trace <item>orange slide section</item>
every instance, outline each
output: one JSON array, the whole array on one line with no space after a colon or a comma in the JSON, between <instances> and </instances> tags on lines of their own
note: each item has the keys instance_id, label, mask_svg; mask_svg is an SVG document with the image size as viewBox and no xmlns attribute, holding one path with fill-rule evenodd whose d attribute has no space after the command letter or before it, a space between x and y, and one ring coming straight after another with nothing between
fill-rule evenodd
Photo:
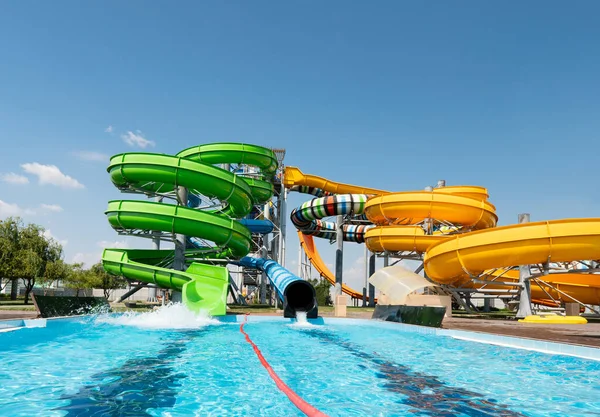
<instances>
[{"instance_id":1,"label":"orange slide section","mask_svg":"<svg viewBox=\"0 0 600 417\"><path fill-rule=\"evenodd\" d=\"M300 243L311 263L320 275L333 285L336 284L334 275L326 265L322 259L315 246L313 236L303 234L302 232L298 232ZM342 284L342 292L353 298L362 298L362 292L360 293L354 290L345 284Z\"/></svg>"},{"instance_id":2,"label":"orange slide section","mask_svg":"<svg viewBox=\"0 0 600 417\"><path fill-rule=\"evenodd\" d=\"M573 298L585 304L596 305L600 305L600 276L591 274L579 273L555 273L538 278L551 285L546 285L541 282L531 281L531 297L535 303L553 307L557 306L551 299L564 302L573 302ZM514 269L502 274L498 281L513 282L517 283L519 280L519 273L518 269ZM485 285L486 289L506 289L506 287L494 283ZM481 288L483 284L474 284L470 280L462 287L471 288ZM501 272L496 272L486 279L491 280Z\"/></svg>"}]
</instances>

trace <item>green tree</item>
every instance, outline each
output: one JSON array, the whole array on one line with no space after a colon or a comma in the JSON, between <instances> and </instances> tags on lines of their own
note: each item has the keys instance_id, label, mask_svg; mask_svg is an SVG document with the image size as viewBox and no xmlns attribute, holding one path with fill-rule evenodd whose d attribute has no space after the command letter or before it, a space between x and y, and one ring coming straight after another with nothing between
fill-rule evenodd
<instances>
[{"instance_id":1,"label":"green tree","mask_svg":"<svg viewBox=\"0 0 600 417\"><path fill-rule=\"evenodd\" d=\"M110 295L111 291L116 289L125 288L127 284L127 282L124 277L112 275L105 271L100 261L92 266L90 270L91 276L91 280L92 288L99 288L103 290L104 295L107 300Z\"/></svg>"},{"instance_id":2,"label":"green tree","mask_svg":"<svg viewBox=\"0 0 600 417\"><path fill-rule=\"evenodd\" d=\"M42 279L39 281L44 289L45 292L47 288L52 286L55 282L61 281L65 282L68 278L68 276L71 271L71 266L60 259L55 261L47 263Z\"/></svg>"},{"instance_id":3,"label":"green tree","mask_svg":"<svg viewBox=\"0 0 600 417\"><path fill-rule=\"evenodd\" d=\"M19 249L17 254L20 272L20 276L26 288L25 297L25 304L28 304L29 299L29 295L33 288L37 279L43 277L48 263L55 262L61 258L62 254L62 246L52 238L47 238L44 234L44 228L34 224L30 224L20 230L18 244Z\"/></svg>"},{"instance_id":4,"label":"green tree","mask_svg":"<svg viewBox=\"0 0 600 417\"><path fill-rule=\"evenodd\" d=\"M11 294L11 299L16 299L16 280L22 279L26 287L25 304L29 302L29 295L35 284L37 279L44 276L47 264L60 260L62 253L62 247L54 240L45 236L43 227L33 224L24 225L22 219L10 217L0 222L0 276L13 281L13 290Z\"/></svg>"},{"instance_id":5,"label":"green tree","mask_svg":"<svg viewBox=\"0 0 600 417\"><path fill-rule=\"evenodd\" d=\"M68 266L70 270L64 282L66 288L70 288L76 290L76 296L78 297L81 290L86 289L93 288L92 281L93 281L91 271L84 268L82 263L76 263Z\"/></svg>"},{"instance_id":6,"label":"green tree","mask_svg":"<svg viewBox=\"0 0 600 417\"><path fill-rule=\"evenodd\" d=\"M14 300L16 296L17 281L20 277L18 267L18 259L16 255L18 250L19 230L23 228L23 221L19 218L10 217L0 222L0 279L5 279L4 284L0 283L0 287L4 288L9 282L13 282L11 297Z\"/></svg>"},{"instance_id":7,"label":"green tree","mask_svg":"<svg viewBox=\"0 0 600 417\"><path fill-rule=\"evenodd\" d=\"M317 301L318 306L328 306L333 304L330 293L331 284L327 281L323 279L311 279L309 281L315 289Z\"/></svg>"}]
</instances>

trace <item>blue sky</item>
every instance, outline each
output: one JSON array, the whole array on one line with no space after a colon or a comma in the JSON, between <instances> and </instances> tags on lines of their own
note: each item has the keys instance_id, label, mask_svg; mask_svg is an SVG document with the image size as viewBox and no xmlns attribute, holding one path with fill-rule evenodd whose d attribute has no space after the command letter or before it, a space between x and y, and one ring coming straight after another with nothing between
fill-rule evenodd
<instances>
[{"instance_id":1,"label":"blue sky","mask_svg":"<svg viewBox=\"0 0 600 417\"><path fill-rule=\"evenodd\" d=\"M286 164L335 180L397 191L419 189L443 178L450 184L486 185L503 225L515 222L518 212L529 211L533 220L599 215L596 155L599 146L600 106L599 3L594 1L564 2L543 1L515 2L375 2L204 2L129 1L65 2L12 1L0 5L0 174L0 215L21 214L26 220L42 224L65 245L66 261L97 259L103 245L123 242L108 225L103 214L107 200L121 198L105 173L107 154L141 150L171 154L196 144L218 141L240 141L287 149ZM289 261L297 259L294 234L288 240ZM127 240L129 247L145 247L148 241ZM363 250L350 245L351 259L358 259ZM306 196L291 196L290 207L305 200Z\"/></svg>"}]
</instances>

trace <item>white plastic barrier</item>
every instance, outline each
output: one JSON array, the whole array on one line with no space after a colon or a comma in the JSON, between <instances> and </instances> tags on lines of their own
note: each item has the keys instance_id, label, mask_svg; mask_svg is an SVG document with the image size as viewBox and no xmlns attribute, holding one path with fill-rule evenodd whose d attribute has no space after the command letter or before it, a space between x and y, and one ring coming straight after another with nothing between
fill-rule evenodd
<instances>
[{"instance_id":1,"label":"white plastic barrier","mask_svg":"<svg viewBox=\"0 0 600 417\"><path fill-rule=\"evenodd\" d=\"M397 305L406 304L407 296L414 291L427 287L432 287L436 286L423 277L399 265L395 265L378 270L369 278L369 282L377 288L384 296L385 303L391 305Z\"/></svg>"}]
</instances>

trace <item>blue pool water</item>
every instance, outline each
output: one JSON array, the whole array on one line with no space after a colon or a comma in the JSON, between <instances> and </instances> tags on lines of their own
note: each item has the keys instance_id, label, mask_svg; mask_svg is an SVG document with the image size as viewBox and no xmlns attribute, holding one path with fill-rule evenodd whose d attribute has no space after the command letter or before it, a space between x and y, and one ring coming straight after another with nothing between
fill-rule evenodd
<instances>
[{"instance_id":1,"label":"blue pool water","mask_svg":"<svg viewBox=\"0 0 600 417\"><path fill-rule=\"evenodd\" d=\"M186 416L295 416L302 415L277 388L239 331L239 324L191 317L178 306L157 313L126 316L101 316L92 318L48 321L47 328L24 329L0 334L0 416ZM571 416L600 415L600 362L469 342L446 337L405 332L395 324L333 320L321 325L301 326L277 319L273 322L250 322L244 327L278 375L305 400L330 416L364 415L369 416Z\"/></svg>"}]
</instances>

